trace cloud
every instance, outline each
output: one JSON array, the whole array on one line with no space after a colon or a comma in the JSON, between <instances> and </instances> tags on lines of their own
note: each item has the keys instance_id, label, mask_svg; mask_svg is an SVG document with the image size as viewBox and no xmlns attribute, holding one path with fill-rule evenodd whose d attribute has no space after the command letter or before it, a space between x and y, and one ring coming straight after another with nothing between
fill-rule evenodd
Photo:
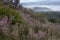
<instances>
[{"instance_id":1,"label":"cloud","mask_svg":"<svg viewBox=\"0 0 60 40\"><path fill-rule=\"evenodd\" d=\"M60 1L60 0L49 0L52 1Z\"/></svg>"},{"instance_id":2,"label":"cloud","mask_svg":"<svg viewBox=\"0 0 60 40\"><path fill-rule=\"evenodd\" d=\"M41 2L43 1L39 1L37 2L25 2L21 4L24 5L60 5L60 1L51 1L45 2L47 1Z\"/></svg>"},{"instance_id":3,"label":"cloud","mask_svg":"<svg viewBox=\"0 0 60 40\"><path fill-rule=\"evenodd\" d=\"M33 2L44 1L60 1L60 0L19 0L22 2Z\"/></svg>"},{"instance_id":4,"label":"cloud","mask_svg":"<svg viewBox=\"0 0 60 40\"><path fill-rule=\"evenodd\" d=\"M46 7L52 9L54 11L60 11L60 0L22 0L19 2L21 2L23 6L33 8L31 7L36 7L36 6L40 7L41 5L45 5L41 7ZM49 7L49 5L50 5L50 6Z\"/></svg>"},{"instance_id":5,"label":"cloud","mask_svg":"<svg viewBox=\"0 0 60 40\"><path fill-rule=\"evenodd\" d=\"M43 0L20 0L20 2L34 2L41 1L45 1Z\"/></svg>"}]
</instances>

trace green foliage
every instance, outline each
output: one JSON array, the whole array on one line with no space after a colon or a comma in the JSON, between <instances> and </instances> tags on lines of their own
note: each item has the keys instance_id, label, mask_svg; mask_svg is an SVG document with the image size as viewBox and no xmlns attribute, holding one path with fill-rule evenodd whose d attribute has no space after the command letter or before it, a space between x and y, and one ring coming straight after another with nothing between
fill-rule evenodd
<instances>
[{"instance_id":1,"label":"green foliage","mask_svg":"<svg viewBox=\"0 0 60 40\"><path fill-rule=\"evenodd\" d=\"M0 40L27 40L27 37L29 32L29 25L21 19L20 15L18 14L15 9L11 9L8 4L7 6L2 6L2 5L0 5L0 20L3 16L6 16L9 18L11 16L11 17L15 17L11 20L12 23L10 24L15 25L17 23L18 25L20 25L19 27L22 27L22 28L18 28L18 30L19 32L18 32L19 34L17 35L18 36L17 39L15 39L16 37L13 36L13 35L10 34L11 32L13 32L12 26L9 25L8 32L7 33L8 33L8 35L5 35L2 31L0 31ZM43 27L43 26L37 26L35 25L35 27L33 27L34 29L33 29L35 33L38 33L38 30L43 31L43 32L46 32L46 36L42 38L40 40L48 40L48 37L51 36L51 37L54 36L57 37L57 38L60 37L58 30L56 30L52 28L51 30L50 28L47 27ZM47 14L42 14L42 13L35 13L32 10L31 11L23 8L22 10L24 13L26 13L30 15L30 17L35 18L35 19L39 19L40 21L42 21L42 22L46 22L44 21L44 18L46 18ZM53 22L53 23L56 23L57 22L57 18L53 17L49 19L49 22ZM33 38L31 38L32 40L35 40L34 36ZM48 33L48 29L50 29L50 32ZM22 26L21 26L22 25ZM34 26L34 25L33 25ZM30 39L29 40L30 40Z\"/></svg>"},{"instance_id":2,"label":"green foliage","mask_svg":"<svg viewBox=\"0 0 60 40\"><path fill-rule=\"evenodd\" d=\"M48 14L39 13L35 12L37 13L33 13L31 14L33 18L40 20L42 19L43 21L45 17L46 19L47 15Z\"/></svg>"},{"instance_id":3,"label":"green foliage","mask_svg":"<svg viewBox=\"0 0 60 40\"><path fill-rule=\"evenodd\" d=\"M40 30L43 30L41 31L46 32L48 30L48 26L47 28L42 26L41 25Z\"/></svg>"},{"instance_id":4,"label":"green foliage","mask_svg":"<svg viewBox=\"0 0 60 40\"><path fill-rule=\"evenodd\" d=\"M17 23L21 24L22 22L21 23L21 18L17 12L13 9L10 8L8 4L7 6L4 7L0 6L0 13L1 19L5 14L8 18L9 16L13 17L14 15L13 21L12 19L12 24L16 24Z\"/></svg>"},{"instance_id":5,"label":"green foliage","mask_svg":"<svg viewBox=\"0 0 60 40\"><path fill-rule=\"evenodd\" d=\"M57 22L57 18L55 17L53 17L49 19L49 22L56 23Z\"/></svg>"},{"instance_id":6,"label":"green foliage","mask_svg":"<svg viewBox=\"0 0 60 40\"><path fill-rule=\"evenodd\" d=\"M12 25L13 23L15 26L16 23L21 24L22 24L22 22L19 15L16 15L12 21Z\"/></svg>"},{"instance_id":7,"label":"green foliage","mask_svg":"<svg viewBox=\"0 0 60 40\"><path fill-rule=\"evenodd\" d=\"M34 32L37 33L38 33L39 27L37 26L35 27L34 28Z\"/></svg>"},{"instance_id":8,"label":"green foliage","mask_svg":"<svg viewBox=\"0 0 60 40\"><path fill-rule=\"evenodd\" d=\"M11 12L9 7L8 6L6 7L0 6L0 15L2 16L3 15L7 15L8 16Z\"/></svg>"},{"instance_id":9,"label":"green foliage","mask_svg":"<svg viewBox=\"0 0 60 40\"><path fill-rule=\"evenodd\" d=\"M42 40L48 40L48 37L46 36L42 38L40 39Z\"/></svg>"},{"instance_id":10,"label":"green foliage","mask_svg":"<svg viewBox=\"0 0 60 40\"><path fill-rule=\"evenodd\" d=\"M29 30L29 26L27 24L23 24L23 28L22 26L21 33L19 30L19 40L27 40L27 36L29 32L28 28Z\"/></svg>"},{"instance_id":11,"label":"green foliage","mask_svg":"<svg viewBox=\"0 0 60 40\"><path fill-rule=\"evenodd\" d=\"M18 36L19 36L18 39L23 40L24 39L26 40L26 38L28 33L29 26L26 23L22 21L22 19L21 19L20 15L16 11L15 9L12 9L9 7L9 5L6 6L0 6L0 18L4 17L4 16L7 16L9 20L9 17L13 17L13 19L11 20L12 23L10 24L15 25L17 23L18 25L23 25L23 29L24 31L22 31L22 33L19 31L20 32ZM5 35L5 36L1 33L2 35L1 35L1 40L15 40L14 36L10 35L9 33L11 33L12 32L12 28L9 27L9 30L8 30L9 32L7 32L9 35L8 36ZM5 36L6 36L6 37ZM5 39L4 39L5 38Z\"/></svg>"},{"instance_id":12,"label":"green foliage","mask_svg":"<svg viewBox=\"0 0 60 40\"><path fill-rule=\"evenodd\" d=\"M5 35L0 29L0 40L15 40L14 36L10 35L6 36L8 35Z\"/></svg>"},{"instance_id":13,"label":"green foliage","mask_svg":"<svg viewBox=\"0 0 60 40\"><path fill-rule=\"evenodd\" d=\"M4 35L2 31L0 29L0 40L4 40Z\"/></svg>"},{"instance_id":14,"label":"green foliage","mask_svg":"<svg viewBox=\"0 0 60 40\"><path fill-rule=\"evenodd\" d=\"M14 36L13 35L9 35L4 39L7 40L15 40Z\"/></svg>"}]
</instances>

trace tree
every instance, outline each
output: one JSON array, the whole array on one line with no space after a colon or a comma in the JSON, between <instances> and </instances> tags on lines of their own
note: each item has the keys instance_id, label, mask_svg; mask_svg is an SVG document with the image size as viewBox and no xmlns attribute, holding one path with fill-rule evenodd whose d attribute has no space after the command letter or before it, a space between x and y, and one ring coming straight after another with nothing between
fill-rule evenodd
<instances>
[{"instance_id":1,"label":"tree","mask_svg":"<svg viewBox=\"0 0 60 40\"><path fill-rule=\"evenodd\" d=\"M17 6L20 0L0 0L5 4L13 4L13 5ZM14 1L14 2L13 3L13 1Z\"/></svg>"},{"instance_id":2,"label":"tree","mask_svg":"<svg viewBox=\"0 0 60 40\"><path fill-rule=\"evenodd\" d=\"M20 0L14 0L15 2L14 1L15 6L17 6Z\"/></svg>"}]
</instances>

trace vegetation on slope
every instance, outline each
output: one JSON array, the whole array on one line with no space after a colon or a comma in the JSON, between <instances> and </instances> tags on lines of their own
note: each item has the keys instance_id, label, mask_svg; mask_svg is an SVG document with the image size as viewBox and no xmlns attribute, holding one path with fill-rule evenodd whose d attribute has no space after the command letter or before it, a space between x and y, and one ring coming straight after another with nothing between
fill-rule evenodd
<instances>
[{"instance_id":1,"label":"vegetation on slope","mask_svg":"<svg viewBox=\"0 0 60 40\"><path fill-rule=\"evenodd\" d=\"M38 14L40 13L37 14L36 12L33 12L33 10L23 8L20 10L16 9L12 9L9 5L4 5L0 4L0 23L1 21L2 20L6 20L2 18L6 17L5 16L7 17L7 21L5 22L8 22L4 24L3 22L3 25L0 25L1 29L0 27L0 40L56 40L60 39L60 34L59 36L60 32L60 30L59 32L60 28L59 28L60 24L59 26L45 21L47 21L47 18L46 20L44 19L48 16L45 14L41 14L43 13ZM55 19L54 18L49 21L54 22L55 22ZM34 25L29 25L32 24ZM16 10L17 10L17 11L16 12ZM20 14L21 14L21 15L20 16ZM31 16L28 16L29 15ZM31 20L31 18L32 18L32 19ZM42 21L42 22L41 23L41 21ZM30 23L29 24L29 22L30 22Z\"/></svg>"},{"instance_id":2,"label":"vegetation on slope","mask_svg":"<svg viewBox=\"0 0 60 40\"><path fill-rule=\"evenodd\" d=\"M17 12L15 9L11 9L9 5L6 5L6 6L3 5L2 4L0 4L0 20L2 20L2 18L4 18L5 16L7 16L7 20L6 21L7 21L7 24L5 26L4 25L0 25L0 27L4 26L3 28L1 28L1 30L0 30L1 31L1 30L4 30L3 28L6 27L7 29L5 29L6 31L2 31L2 32L0 32L0 40L21 40L22 39L23 40L23 38L25 36L25 39L28 33L28 25L22 20L21 16ZM17 37L15 38L15 35L11 34L13 31L17 31L18 30ZM12 27L17 27L18 28L17 30ZM21 29L20 27L22 27L23 29ZM19 31L22 30L22 32ZM4 32L6 32L6 34ZM20 29L19 28L20 28ZM24 30L24 31L23 31ZM6 32L7 31L7 32ZM15 33L14 33L15 34ZM22 38L21 38L22 37Z\"/></svg>"}]
</instances>

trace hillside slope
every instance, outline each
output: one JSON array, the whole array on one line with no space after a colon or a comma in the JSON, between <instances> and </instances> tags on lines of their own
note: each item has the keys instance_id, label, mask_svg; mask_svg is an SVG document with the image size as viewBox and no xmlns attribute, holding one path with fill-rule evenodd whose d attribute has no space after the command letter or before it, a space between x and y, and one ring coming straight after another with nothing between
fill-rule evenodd
<instances>
[{"instance_id":1,"label":"hillside slope","mask_svg":"<svg viewBox=\"0 0 60 40\"><path fill-rule=\"evenodd\" d=\"M45 16L44 16L44 14L41 14L40 15L35 13L36 13L29 9L27 9L23 7L14 8L15 7L9 6L9 5L2 5L2 4L0 4L0 40L60 40L60 31L59 30L60 30L60 25L55 23L50 23L50 22L49 23ZM43 15L41 16L41 15ZM44 16L44 17L43 17Z\"/></svg>"}]
</instances>

